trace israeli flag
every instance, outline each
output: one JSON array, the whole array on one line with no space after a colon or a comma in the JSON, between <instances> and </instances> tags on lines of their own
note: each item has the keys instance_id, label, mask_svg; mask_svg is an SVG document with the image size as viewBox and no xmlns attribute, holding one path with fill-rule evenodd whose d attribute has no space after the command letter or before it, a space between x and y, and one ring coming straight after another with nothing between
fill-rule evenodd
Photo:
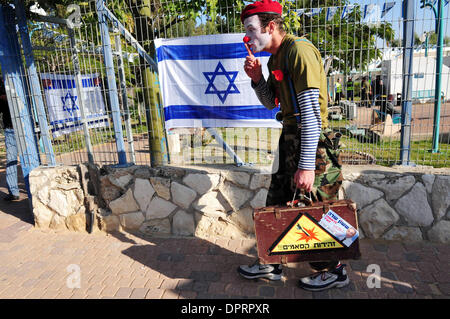
<instances>
[{"instance_id":1,"label":"israeli flag","mask_svg":"<svg viewBox=\"0 0 450 319\"><path fill-rule=\"evenodd\" d=\"M76 85L75 76L63 74L41 73L40 77L45 96L52 133L55 138L75 131L82 130L81 113L79 106L79 101L81 97L78 96ZM108 126L108 117L101 89L101 83L100 74L90 74L82 75L82 90L84 111L89 128L103 127Z\"/></svg>"},{"instance_id":2,"label":"israeli flag","mask_svg":"<svg viewBox=\"0 0 450 319\"><path fill-rule=\"evenodd\" d=\"M188 127L267 127L280 128L281 124L275 120L275 115L278 109L268 110L260 103L251 85L251 81L243 69L245 59L248 54L243 42L244 33L234 34L211 35L169 39L155 39L158 64L159 77L163 103L166 129ZM270 56L267 52L254 55L261 60L264 78L268 77L267 63Z\"/></svg>"}]
</instances>

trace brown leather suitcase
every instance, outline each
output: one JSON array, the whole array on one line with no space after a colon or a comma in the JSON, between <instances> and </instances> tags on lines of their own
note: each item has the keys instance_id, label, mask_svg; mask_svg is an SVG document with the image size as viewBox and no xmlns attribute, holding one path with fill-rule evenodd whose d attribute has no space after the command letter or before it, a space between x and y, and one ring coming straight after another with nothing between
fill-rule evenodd
<instances>
[{"instance_id":1,"label":"brown leather suitcase","mask_svg":"<svg viewBox=\"0 0 450 319\"><path fill-rule=\"evenodd\" d=\"M338 201L318 202L306 207L272 206L254 209L253 215L259 260L260 264L281 264L306 261L322 261L356 259L361 257L358 238L350 244L344 244L342 237L338 238L329 228L323 227L319 224L322 218L334 219L328 217L337 215L346 222L358 231L356 204L350 200L340 200Z\"/></svg>"}]
</instances>

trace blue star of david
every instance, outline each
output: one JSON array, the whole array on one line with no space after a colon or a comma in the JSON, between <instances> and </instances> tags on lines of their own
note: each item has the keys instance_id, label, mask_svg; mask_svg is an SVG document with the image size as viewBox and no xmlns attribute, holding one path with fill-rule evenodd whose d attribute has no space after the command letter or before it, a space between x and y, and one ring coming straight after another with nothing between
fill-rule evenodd
<instances>
[{"instance_id":1,"label":"blue star of david","mask_svg":"<svg viewBox=\"0 0 450 319\"><path fill-rule=\"evenodd\" d=\"M228 94L239 94L240 92L234 83L238 73L238 71L231 71L227 72L221 63L219 61L214 72L202 72L208 81L208 86L204 94L216 94L223 104L226 100ZM214 84L214 82L217 76L224 76L229 80L229 84L226 90L218 90Z\"/></svg>"},{"instance_id":2,"label":"blue star of david","mask_svg":"<svg viewBox=\"0 0 450 319\"><path fill-rule=\"evenodd\" d=\"M61 100L63 104L63 110L69 112L70 115L73 116L73 112L74 112L79 109L75 101L77 100L77 96L72 96L69 91L64 97L61 97ZM70 99L72 103L72 106L70 107L66 106L66 102L69 98Z\"/></svg>"}]
</instances>

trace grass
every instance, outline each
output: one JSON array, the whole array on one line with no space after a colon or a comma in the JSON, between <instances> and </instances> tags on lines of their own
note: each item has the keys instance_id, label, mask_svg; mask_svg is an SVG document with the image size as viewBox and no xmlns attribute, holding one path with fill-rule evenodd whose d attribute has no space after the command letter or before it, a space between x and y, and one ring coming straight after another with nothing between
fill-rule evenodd
<instances>
[{"instance_id":1,"label":"grass","mask_svg":"<svg viewBox=\"0 0 450 319\"><path fill-rule=\"evenodd\" d=\"M273 153L276 148L280 129L243 128L227 129L220 128L216 130L221 133L222 137L244 162L265 165L270 164L273 158ZM343 135L341 139L341 148L348 158L358 154L368 154L376 159L376 164L387 166L398 163L400 159L400 151L401 145L399 140L383 140L372 142L365 140L360 137L353 137L345 131L346 120L340 121L331 121L331 127L340 130ZM437 168L450 167L450 144L439 143L439 153L431 153L432 143L431 137L430 139L411 142L410 161L418 165L425 165ZM58 155L78 151L85 148L85 139L82 130L71 134L62 136L53 140L54 153ZM219 155L219 162L234 163L228 155L220 156L223 152L218 143L207 134L200 143L194 145L202 145L202 153L211 154L210 159ZM114 143L115 140L113 126L105 128L90 129L91 137L92 146L108 143ZM147 127L145 123L140 124L136 123L132 125L133 134L147 133ZM186 141L186 135L180 135L182 147L191 146ZM3 142L0 146L0 157L6 153ZM126 138L126 132L124 128L122 133ZM198 135L193 138L198 139ZM215 151L211 151L214 147Z\"/></svg>"},{"instance_id":2,"label":"grass","mask_svg":"<svg viewBox=\"0 0 450 319\"><path fill-rule=\"evenodd\" d=\"M341 148L349 153L356 152L361 152L370 154L376 158L376 163L380 165L387 166L398 163L400 159L401 142L398 140L382 140L375 143L362 142L360 138L351 137L347 135L343 135L340 142L345 145ZM445 167L450 167L450 151L449 144L439 143L439 153L431 153L432 145L432 139L426 140L411 141L410 152L410 161L418 165L423 165L432 166L436 168Z\"/></svg>"}]
</instances>

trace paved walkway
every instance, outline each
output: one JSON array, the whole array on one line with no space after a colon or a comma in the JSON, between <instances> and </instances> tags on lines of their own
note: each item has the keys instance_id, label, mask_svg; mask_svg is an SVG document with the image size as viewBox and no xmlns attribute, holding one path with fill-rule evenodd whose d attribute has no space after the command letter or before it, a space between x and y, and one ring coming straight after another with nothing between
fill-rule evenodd
<instances>
[{"instance_id":1,"label":"paved walkway","mask_svg":"<svg viewBox=\"0 0 450 319\"><path fill-rule=\"evenodd\" d=\"M238 265L254 262L256 253L254 240L232 240L217 238L208 240L191 238L146 238L131 234L121 234L54 232L44 232L33 227L25 192L21 192L21 201L9 203L0 200L0 298L147 298L151 299L232 298L438 298L450 298L450 245L441 244L388 242L364 239L360 242L362 259L346 261L351 283L344 288L312 293L296 288L298 277L312 273L307 264L288 264L282 281L274 282L263 279L249 281L242 278L235 272ZM368 283L377 284L372 264L378 265L381 271L380 288L369 288ZM4 174L0 173L0 198L6 192Z\"/></svg>"}]
</instances>

